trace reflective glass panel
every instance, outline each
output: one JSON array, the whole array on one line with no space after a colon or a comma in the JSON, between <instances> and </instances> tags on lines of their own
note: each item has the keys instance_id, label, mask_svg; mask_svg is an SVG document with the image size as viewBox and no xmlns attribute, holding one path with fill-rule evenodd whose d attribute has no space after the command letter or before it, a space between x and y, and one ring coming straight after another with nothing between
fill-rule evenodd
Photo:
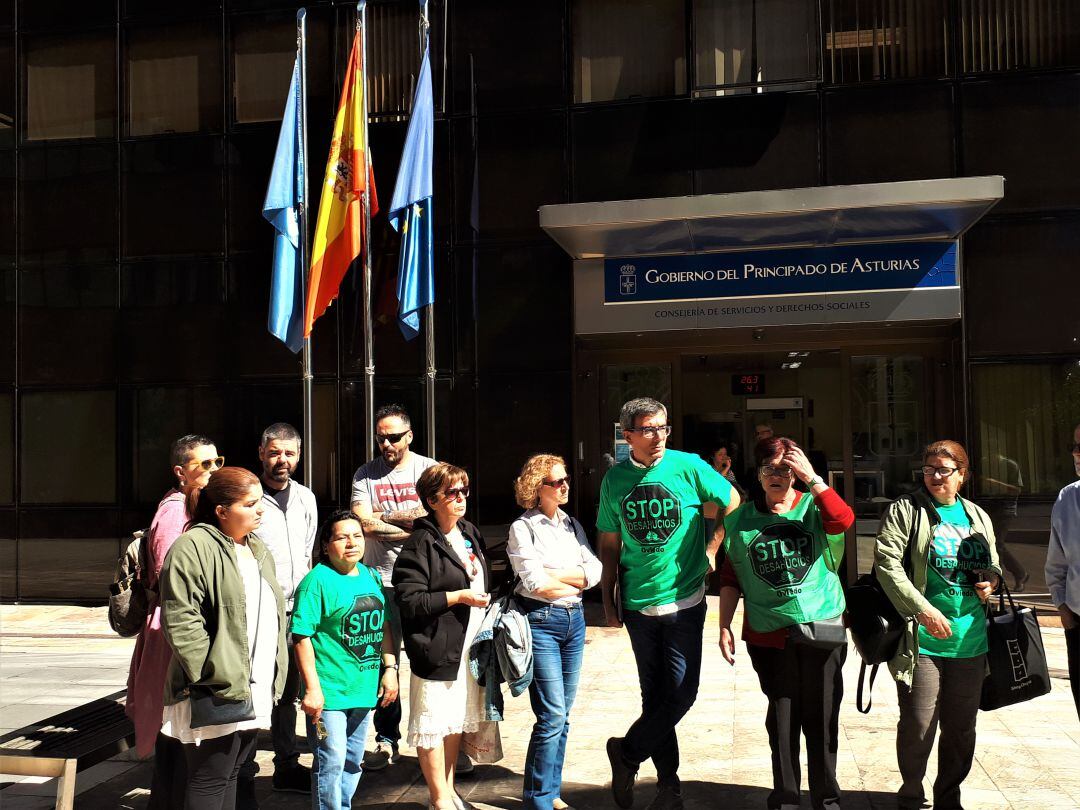
<instances>
[{"instance_id":1,"label":"reflective glass panel","mask_svg":"<svg viewBox=\"0 0 1080 810\"><path fill-rule=\"evenodd\" d=\"M116 55L114 30L73 36L24 38L25 88L25 137L28 141L78 138L110 138L116 134Z\"/></svg>"}]
</instances>

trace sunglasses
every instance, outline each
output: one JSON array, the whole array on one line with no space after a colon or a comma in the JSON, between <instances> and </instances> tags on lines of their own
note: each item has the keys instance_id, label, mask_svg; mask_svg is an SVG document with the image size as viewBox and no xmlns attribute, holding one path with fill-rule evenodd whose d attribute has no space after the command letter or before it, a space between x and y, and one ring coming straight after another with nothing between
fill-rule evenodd
<instances>
[{"instance_id":1,"label":"sunglasses","mask_svg":"<svg viewBox=\"0 0 1080 810\"><path fill-rule=\"evenodd\" d=\"M219 457L204 460L200 462L193 462L193 466L192 469L199 468L205 471L209 471L213 469L219 469L224 466L225 460L224 456L217 456Z\"/></svg>"},{"instance_id":2,"label":"sunglasses","mask_svg":"<svg viewBox=\"0 0 1080 810\"><path fill-rule=\"evenodd\" d=\"M565 476L565 477L551 481L545 480L541 483L545 486L553 488L560 488L564 486L569 486L571 478L569 475Z\"/></svg>"},{"instance_id":3,"label":"sunglasses","mask_svg":"<svg viewBox=\"0 0 1080 810\"><path fill-rule=\"evenodd\" d=\"M765 465L761 467L761 474L766 477L778 476L781 477L790 477L792 474L792 468L785 465L774 466L770 465Z\"/></svg>"},{"instance_id":4,"label":"sunglasses","mask_svg":"<svg viewBox=\"0 0 1080 810\"><path fill-rule=\"evenodd\" d=\"M446 500L456 500L459 495L466 498L469 496L470 489L467 485L462 487L457 487L449 488L443 491L443 494Z\"/></svg>"},{"instance_id":5,"label":"sunglasses","mask_svg":"<svg viewBox=\"0 0 1080 810\"><path fill-rule=\"evenodd\" d=\"M385 443L396 444L410 431L404 431L404 432L389 434L376 434L376 444L380 446Z\"/></svg>"}]
</instances>

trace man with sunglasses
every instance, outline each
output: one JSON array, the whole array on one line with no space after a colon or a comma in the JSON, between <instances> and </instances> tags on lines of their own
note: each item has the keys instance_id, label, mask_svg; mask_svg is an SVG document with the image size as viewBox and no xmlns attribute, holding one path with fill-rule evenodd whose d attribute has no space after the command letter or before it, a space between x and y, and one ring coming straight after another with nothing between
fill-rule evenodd
<instances>
[{"instance_id":1,"label":"man with sunglasses","mask_svg":"<svg viewBox=\"0 0 1080 810\"><path fill-rule=\"evenodd\" d=\"M1080 423L1074 427L1073 440L1070 448L1077 480L1062 488L1052 509L1050 541L1045 568L1045 578L1053 602L1057 607L1065 631L1070 679L1075 705L1080 716Z\"/></svg>"},{"instance_id":2,"label":"man with sunglasses","mask_svg":"<svg viewBox=\"0 0 1080 810\"><path fill-rule=\"evenodd\" d=\"M387 611L397 649L395 655L400 656L401 626L391 580L394 564L413 527L413 520L428 514L416 492L416 482L424 471L435 464L435 460L410 451L413 436L409 414L400 405L390 404L379 408L375 415L375 438L379 455L359 468L353 476L351 506L360 521L365 537L365 564L377 569L382 579ZM374 721L376 748L364 757L364 769L381 770L397 759L400 738L401 706L400 696L389 706L375 708Z\"/></svg>"},{"instance_id":3,"label":"man with sunglasses","mask_svg":"<svg viewBox=\"0 0 1080 810\"><path fill-rule=\"evenodd\" d=\"M280 421L263 430L258 450L261 467L263 516L257 533L275 559L277 578L285 599L287 616L292 614L295 589L310 570L313 545L318 525L317 503L314 493L293 478L301 456L301 437L296 427ZM272 787L275 791L309 793L311 788L310 769L300 764L296 743L297 700L300 692L300 679L292 643L289 635L288 671L282 696L271 712L271 736L274 749ZM253 748L251 757L241 765L237 786L237 810L253 810L257 805L254 795L254 779L258 771Z\"/></svg>"},{"instance_id":4,"label":"man with sunglasses","mask_svg":"<svg viewBox=\"0 0 1080 810\"><path fill-rule=\"evenodd\" d=\"M740 497L728 481L697 455L665 448L671 431L665 406L652 398L638 398L624 404L619 417L623 435L630 447L630 457L608 470L602 482L597 527L603 572L601 580L606 621L611 627L627 626L637 666L642 697L641 714L622 738L614 737L607 742L615 803L622 808L632 807L634 782L640 763L651 757L657 772L657 794L646 810L680 810L684 806L678 774L679 752L675 726L695 702L700 678L707 574L715 568L715 556L723 535L723 519L718 517L713 537L705 538L704 518L732 512L740 505Z\"/></svg>"}]
</instances>

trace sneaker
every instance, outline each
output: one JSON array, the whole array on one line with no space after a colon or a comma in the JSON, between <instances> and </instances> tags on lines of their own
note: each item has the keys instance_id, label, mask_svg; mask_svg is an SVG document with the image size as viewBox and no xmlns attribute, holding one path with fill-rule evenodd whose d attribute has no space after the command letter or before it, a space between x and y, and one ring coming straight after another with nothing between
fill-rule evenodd
<instances>
[{"instance_id":1,"label":"sneaker","mask_svg":"<svg viewBox=\"0 0 1080 810\"><path fill-rule=\"evenodd\" d=\"M552 804L553 810L574 810L571 806L561 799L561 796L554 799Z\"/></svg>"},{"instance_id":2,"label":"sneaker","mask_svg":"<svg viewBox=\"0 0 1080 810\"><path fill-rule=\"evenodd\" d=\"M657 793L653 800L645 810L684 810L684 804L681 791L681 785L677 780L672 782L658 783Z\"/></svg>"},{"instance_id":3,"label":"sneaker","mask_svg":"<svg viewBox=\"0 0 1080 810\"><path fill-rule=\"evenodd\" d=\"M372 751L365 753L363 761L363 770L377 771L385 769L392 762L396 762L400 757L397 746L388 741L378 741L375 747Z\"/></svg>"},{"instance_id":4,"label":"sneaker","mask_svg":"<svg viewBox=\"0 0 1080 810\"><path fill-rule=\"evenodd\" d=\"M607 740L606 749L612 772L611 788L615 803L620 807L626 809L631 808L633 804L633 791L637 770L626 762L622 754L622 746L623 738L612 737Z\"/></svg>"},{"instance_id":5,"label":"sneaker","mask_svg":"<svg viewBox=\"0 0 1080 810\"><path fill-rule=\"evenodd\" d=\"M472 774L475 770L475 766L471 759L463 752L459 751L455 768L455 775L459 776Z\"/></svg>"},{"instance_id":6,"label":"sneaker","mask_svg":"<svg viewBox=\"0 0 1080 810\"><path fill-rule=\"evenodd\" d=\"M307 794L311 792L311 769L298 763L289 767L283 768L276 768L272 780L272 787L274 791Z\"/></svg>"},{"instance_id":7,"label":"sneaker","mask_svg":"<svg viewBox=\"0 0 1080 810\"><path fill-rule=\"evenodd\" d=\"M258 810L259 807L255 792L255 782L254 778L246 778L242 776L237 778L235 808L238 810Z\"/></svg>"}]
</instances>

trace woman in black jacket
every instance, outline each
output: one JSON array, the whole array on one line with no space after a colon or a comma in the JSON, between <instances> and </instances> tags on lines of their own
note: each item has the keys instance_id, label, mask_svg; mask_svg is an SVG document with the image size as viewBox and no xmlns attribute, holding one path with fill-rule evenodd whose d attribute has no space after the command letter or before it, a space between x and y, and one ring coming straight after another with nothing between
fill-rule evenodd
<instances>
[{"instance_id":1,"label":"woman in black jacket","mask_svg":"<svg viewBox=\"0 0 1080 810\"><path fill-rule=\"evenodd\" d=\"M468 670L468 649L490 601L485 542L476 527L463 519L469 491L467 472L451 464L439 463L424 471L416 484L417 493L430 515L415 521L414 530L397 559L392 576L395 596L401 611L403 642L411 664L410 709L407 743L418 750L418 757L430 794L430 810L459 810L465 806L454 790L454 772L462 733L476 731L485 718L483 691Z\"/></svg>"}]
</instances>

